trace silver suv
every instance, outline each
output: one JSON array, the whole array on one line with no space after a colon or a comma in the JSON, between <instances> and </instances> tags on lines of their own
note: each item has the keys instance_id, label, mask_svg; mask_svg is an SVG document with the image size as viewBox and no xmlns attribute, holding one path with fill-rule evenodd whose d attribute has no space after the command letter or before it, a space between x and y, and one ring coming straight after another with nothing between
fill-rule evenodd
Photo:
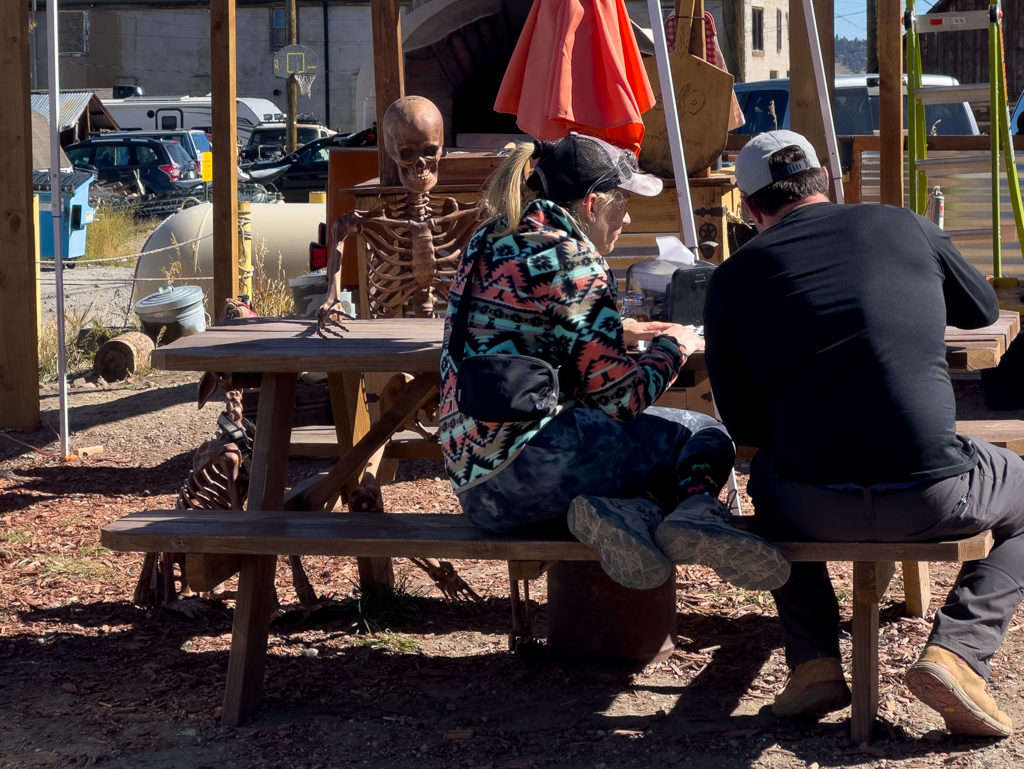
<instances>
[{"instance_id":1,"label":"silver suv","mask_svg":"<svg viewBox=\"0 0 1024 769\"><path fill-rule=\"evenodd\" d=\"M836 75L833 114L836 136L877 134L879 127L879 78L877 74ZM744 125L732 132L737 134L748 135L790 127L789 90L789 78L735 84L734 89L746 121ZM924 105L927 132L942 135L976 135L980 132L974 115L967 101L949 104ZM959 85L955 78L939 75L922 75L923 86Z\"/></svg>"}]
</instances>

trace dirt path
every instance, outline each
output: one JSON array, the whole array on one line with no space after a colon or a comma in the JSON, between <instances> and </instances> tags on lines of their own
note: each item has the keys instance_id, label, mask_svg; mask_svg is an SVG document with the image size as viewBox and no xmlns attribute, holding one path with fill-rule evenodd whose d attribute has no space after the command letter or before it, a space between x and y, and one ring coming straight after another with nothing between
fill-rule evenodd
<instances>
[{"instance_id":1,"label":"dirt path","mask_svg":"<svg viewBox=\"0 0 1024 769\"><path fill-rule=\"evenodd\" d=\"M120 328L133 325L134 313L131 301L135 269L127 267L92 266L84 263L62 271L61 276L64 291L65 313L81 313L113 328ZM56 295L57 273L49 262L43 266L40 275L40 289L42 316L43 320L56 317Z\"/></svg>"},{"instance_id":2,"label":"dirt path","mask_svg":"<svg viewBox=\"0 0 1024 769\"><path fill-rule=\"evenodd\" d=\"M194 373L156 373L139 381L103 388L70 391L72 446L103 445L103 453L68 464L56 459L56 397L51 388L44 392L45 429L32 433L0 433L0 723L0 767L101 767L162 769L379 767L529 769L657 767L793 769L811 767L998 768L1020 766L1024 757L1024 737L995 742L950 738L937 715L915 702L902 683L902 671L916 656L927 637L928 623L902 616L898 578L882 611L880 722L871 746L850 745L847 709L817 723L783 721L770 716L770 700L786 680L778 624L769 594L735 590L701 567L680 569L677 576L677 650L669 660L635 670L557 660L543 643L519 655L506 650L510 621L507 574L503 563L462 561L456 567L483 598L478 604L445 602L423 573L401 560L395 566L404 592L388 602L358 600L352 559L307 558L304 565L322 601L309 613L296 605L286 565L278 565L278 594L285 610L272 627L263 708L242 729L223 729L217 721L227 662L233 601L201 601L198 617L140 608L130 602L142 558L107 551L98 545L98 527L133 509L170 506L188 471L193 447L214 432L218 404L196 410ZM403 464L400 481L384 490L390 508L454 509L454 499L437 463ZM992 692L1018 724L1024 724L1024 617L1019 615L993 665ZM545 584L539 579L531 594L536 632L545 634ZM948 565L933 565L933 610L954 579ZM848 623L849 573L835 572ZM293 479L322 465L295 463Z\"/></svg>"}]
</instances>

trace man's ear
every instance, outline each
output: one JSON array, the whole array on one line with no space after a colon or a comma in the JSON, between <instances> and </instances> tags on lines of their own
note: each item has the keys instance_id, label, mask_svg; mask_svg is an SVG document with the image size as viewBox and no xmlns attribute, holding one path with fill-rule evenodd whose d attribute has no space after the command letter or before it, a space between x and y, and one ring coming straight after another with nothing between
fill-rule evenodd
<instances>
[{"instance_id":1,"label":"man's ear","mask_svg":"<svg viewBox=\"0 0 1024 769\"><path fill-rule=\"evenodd\" d=\"M759 229L764 222L764 214L752 201L749 197L745 197L743 201L748 211L754 219Z\"/></svg>"},{"instance_id":2,"label":"man's ear","mask_svg":"<svg viewBox=\"0 0 1024 769\"><path fill-rule=\"evenodd\" d=\"M585 222L592 223L597 220L597 208L599 197L592 192L587 194L581 202L580 209L582 215Z\"/></svg>"}]
</instances>

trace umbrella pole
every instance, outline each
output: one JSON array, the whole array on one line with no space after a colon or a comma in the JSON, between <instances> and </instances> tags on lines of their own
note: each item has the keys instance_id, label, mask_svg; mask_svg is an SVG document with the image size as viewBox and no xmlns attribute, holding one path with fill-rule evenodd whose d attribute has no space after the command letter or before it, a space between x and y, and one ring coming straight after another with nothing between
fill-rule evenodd
<instances>
[{"instance_id":1,"label":"umbrella pole","mask_svg":"<svg viewBox=\"0 0 1024 769\"><path fill-rule=\"evenodd\" d=\"M674 89L668 55L667 41L658 0L648 0L660 86L675 180L680 220L680 232L682 241L695 255L699 254L696 230L684 157L684 153ZM732 468L727 480L727 487L730 491L731 507L737 515L741 512L735 468ZM718 412L712 396L712 402L717 418ZM678 46L685 41L677 41Z\"/></svg>"},{"instance_id":2,"label":"umbrella pole","mask_svg":"<svg viewBox=\"0 0 1024 769\"><path fill-rule=\"evenodd\" d=\"M680 217L680 233L683 243L695 253L699 254L696 230L684 157L684 152L669 58L669 54L659 0L648 0L649 13L654 41L654 48L671 157ZM686 41L680 41L676 44L682 44Z\"/></svg>"}]
</instances>

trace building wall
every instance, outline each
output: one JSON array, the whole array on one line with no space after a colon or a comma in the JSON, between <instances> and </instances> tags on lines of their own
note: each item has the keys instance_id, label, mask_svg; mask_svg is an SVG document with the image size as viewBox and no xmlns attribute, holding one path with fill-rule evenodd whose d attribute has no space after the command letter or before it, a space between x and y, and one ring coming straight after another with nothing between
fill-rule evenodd
<instances>
[{"instance_id":1,"label":"building wall","mask_svg":"<svg viewBox=\"0 0 1024 769\"><path fill-rule=\"evenodd\" d=\"M161 8L98 3L87 8L76 5L61 12L82 14L62 37L61 88L93 90L102 93L116 84L133 83L142 86L149 95L205 95L210 89L209 11L205 8ZM329 71L325 65L322 5L298 6L299 42L314 49L320 56L321 73L315 81L311 97L298 96L298 111L313 114L338 131L362 130L373 117L372 30L369 4L331 4L328 9ZM706 7L714 17L729 70L739 82L789 74L788 0L706 0ZM272 5L244 6L236 8L238 96L265 97L281 107L287 106L286 83L273 75ZM46 88L45 18L39 12L33 70L36 86ZM641 27L651 27L646 0L630 0L625 4L632 19ZM752 29L755 8L763 11L763 47L754 51ZM402 13L431 4L425 0L401 3ZM661 4L664 14L670 13L675 3L667 0ZM778 10L782 14L781 51L779 47ZM505 0L509 3L529 4L529 0Z\"/></svg>"},{"instance_id":2,"label":"building wall","mask_svg":"<svg viewBox=\"0 0 1024 769\"><path fill-rule=\"evenodd\" d=\"M739 72L735 73L738 81L746 82L778 77L789 77L789 0L742 0L742 59ZM755 22L760 15L760 41L755 33Z\"/></svg>"},{"instance_id":3,"label":"building wall","mask_svg":"<svg viewBox=\"0 0 1024 769\"><path fill-rule=\"evenodd\" d=\"M198 8L155 9L118 6L93 8L76 12L85 14L86 24L75 28L84 29L83 53L61 55L61 89L88 89L102 93L116 84L139 84L150 95L206 95L210 90L209 11ZM332 5L329 9L330 70L327 78L322 71L314 83L311 97L298 96L298 112L312 113L338 131L359 130L367 126L360 124L353 106L356 76L365 59L372 56L370 7L366 5ZM287 104L286 81L273 75L272 12L270 7L239 7L236 12L237 57L237 95L267 98L284 108ZM298 8L298 41L316 51L324 70L324 35L322 6ZM40 12L40 30L44 30L33 66L37 87L45 88L47 67L44 23ZM324 81L330 80L329 116Z\"/></svg>"}]
</instances>

